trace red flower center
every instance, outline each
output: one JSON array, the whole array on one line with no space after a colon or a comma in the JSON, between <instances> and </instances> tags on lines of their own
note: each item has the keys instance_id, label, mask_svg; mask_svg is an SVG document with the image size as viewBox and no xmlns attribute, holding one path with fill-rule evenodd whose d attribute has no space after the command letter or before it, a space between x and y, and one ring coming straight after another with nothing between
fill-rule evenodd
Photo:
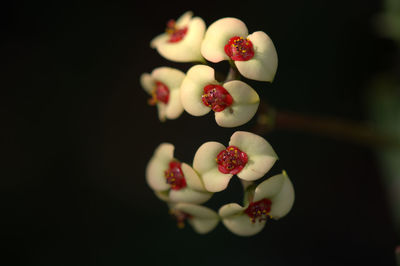
<instances>
[{"instance_id":1,"label":"red flower center","mask_svg":"<svg viewBox=\"0 0 400 266\"><path fill-rule=\"evenodd\" d=\"M171 187L171 189L175 190L179 190L185 187L186 187L186 183L184 175L181 168L181 163L176 161L172 161L169 163L169 167L164 173L166 180L166 181Z\"/></svg>"},{"instance_id":2,"label":"red flower center","mask_svg":"<svg viewBox=\"0 0 400 266\"><path fill-rule=\"evenodd\" d=\"M219 171L225 174L236 174L240 172L245 166L248 161L248 157L246 153L242 151L238 148L234 146L229 146L218 154L216 159L218 166Z\"/></svg>"},{"instance_id":3,"label":"red flower center","mask_svg":"<svg viewBox=\"0 0 400 266\"><path fill-rule=\"evenodd\" d=\"M222 111L233 103L233 98L225 88L219 85L213 85L211 84L204 87L204 93L202 96L202 100L203 104L211 108L213 111L218 112Z\"/></svg>"},{"instance_id":4,"label":"red flower center","mask_svg":"<svg viewBox=\"0 0 400 266\"><path fill-rule=\"evenodd\" d=\"M242 37L241 37L236 36L231 38L225 46L224 48L225 52L232 60L237 61L245 61L249 60L254 57L254 50L253 45L251 41Z\"/></svg>"},{"instance_id":5,"label":"red flower center","mask_svg":"<svg viewBox=\"0 0 400 266\"><path fill-rule=\"evenodd\" d=\"M168 42L173 43L181 41L185 36L187 34L188 28L189 27L178 28L177 29L175 20L172 19L167 22L167 24L166 33L168 34L170 38L169 38Z\"/></svg>"},{"instance_id":6,"label":"red flower center","mask_svg":"<svg viewBox=\"0 0 400 266\"><path fill-rule=\"evenodd\" d=\"M250 218L252 223L255 223L257 219L260 222L266 220L272 217L269 214L271 207L272 202L268 199L263 199L255 202L251 202L247 209L244 211Z\"/></svg>"},{"instance_id":7,"label":"red flower center","mask_svg":"<svg viewBox=\"0 0 400 266\"><path fill-rule=\"evenodd\" d=\"M160 102L167 104L169 100L169 88L163 83L159 81L156 81L155 84L155 88L152 93L152 97L149 101L150 106L151 105L155 105L157 102L161 101Z\"/></svg>"}]
</instances>

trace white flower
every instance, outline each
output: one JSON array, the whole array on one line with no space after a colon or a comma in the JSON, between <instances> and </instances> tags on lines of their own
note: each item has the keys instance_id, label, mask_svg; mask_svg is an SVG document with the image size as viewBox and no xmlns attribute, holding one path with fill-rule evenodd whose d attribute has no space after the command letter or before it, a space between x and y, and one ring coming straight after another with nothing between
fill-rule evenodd
<instances>
[{"instance_id":1,"label":"white flower","mask_svg":"<svg viewBox=\"0 0 400 266\"><path fill-rule=\"evenodd\" d=\"M233 60L238 70L244 77L260 81L273 81L276 72L278 61L276 50L272 41L266 33L259 31L253 33L249 35L247 27L241 20L234 18L224 18L218 20L209 26L206 32L201 48L202 55L208 60L215 63L225 60Z\"/></svg>"},{"instance_id":2,"label":"white flower","mask_svg":"<svg viewBox=\"0 0 400 266\"><path fill-rule=\"evenodd\" d=\"M204 60L200 52L201 43L203 38L206 26L204 21L199 17L192 18L193 14L192 12L188 11L181 16L177 21L171 20L167 23L167 27L166 32L157 36L151 41L150 46L156 49L162 56L171 61L181 62L204 61Z\"/></svg>"},{"instance_id":3,"label":"white flower","mask_svg":"<svg viewBox=\"0 0 400 266\"><path fill-rule=\"evenodd\" d=\"M172 202L177 202L196 203L201 204L211 198L212 194L206 191L198 174L194 170L194 169L185 163L182 163L173 157L174 145L167 143L161 143L156 149L146 168L146 180L148 184L155 192L160 199Z\"/></svg>"},{"instance_id":4,"label":"white flower","mask_svg":"<svg viewBox=\"0 0 400 266\"><path fill-rule=\"evenodd\" d=\"M264 181L257 186L253 192L253 198L243 207L236 203L226 204L219 209L219 215L221 216L223 224L232 232L241 236L250 236L259 233L264 227L268 219L279 219L285 216L291 209L295 199L293 185L284 171L282 174L276 175Z\"/></svg>"},{"instance_id":5,"label":"white flower","mask_svg":"<svg viewBox=\"0 0 400 266\"><path fill-rule=\"evenodd\" d=\"M193 167L200 175L204 183L205 188L211 192L216 192L224 190L227 186L232 176L236 175L243 180L252 181L259 179L269 171L278 158L275 152L269 143L263 138L253 133L241 131L237 131L231 137L228 148L218 142L207 142L200 146L195 155L193 163Z\"/></svg>"},{"instance_id":6,"label":"white flower","mask_svg":"<svg viewBox=\"0 0 400 266\"><path fill-rule=\"evenodd\" d=\"M180 96L180 87L185 75L183 72L177 69L166 67L160 67L153 70L151 74L145 73L141 75L140 80L142 86L147 93L153 97L149 101L149 105L157 105L158 110L158 114L160 121L164 122L166 118L171 119L175 119L179 117L182 113L184 109L181 103Z\"/></svg>"},{"instance_id":7,"label":"white flower","mask_svg":"<svg viewBox=\"0 0 400 266\"><path fill-rule=\"evenodd\" d=\"M218 214L214 211L206 207L198 205L187 203L179 203L177 204L170 204L170 213L176 217L178 228L183 228L186 220L190 224L197 233L201 234L205 234L209 232L215 228L218 224L219 220L220 220Z\"/></svg>"},{"instance_id":8,"label":"white flower","mask_svg":"<svg viewBox=\"0 0 400 266\"><path fill-rule=\"evenodd\" d=\"M260 99L256 91L244 82L236 80L230 81L220 85L215 78L214 68L204 65L196 65L189 69L181 85L181 101L184 108L189 114L196 116L201 116L206 114L212 110L215 111L215 117L217 124L223 127L234 127L242 125L249 121L255 114L258 108Z\"/></svg>"}]
</instances>

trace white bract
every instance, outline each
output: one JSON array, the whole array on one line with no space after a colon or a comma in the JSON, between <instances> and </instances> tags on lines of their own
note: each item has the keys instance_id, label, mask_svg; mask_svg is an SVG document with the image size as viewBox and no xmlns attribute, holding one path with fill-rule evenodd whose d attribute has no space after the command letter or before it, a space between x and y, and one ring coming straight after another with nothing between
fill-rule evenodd
<instances>
[{"instance_id":1,"label":"white bract","mask_svg":"<svg viewBox=\"0 0 400 266\"><path fill-rule=\"evenodd\" d=\"M152 96L152 98L149 102L149 104L157 106L158 110L158 116L161 122L165 122L166 118L171 119L175 119L179 117L184 111L180 98L180 87L185 75L183 72L177 69L168 67L160 67L153 70L151 74L145 73L141 75L140 80L141 85L148 94Z\"/></svg>"},{"instance_id":2,"label":"white bract","mask_svg":"<svg viewBox=\"0 0 400 266\"><path fill-rule=\"evenodd\" d=\"M204 183L205 188L211 192L218 192L223 190L227 187L231 177L235 174L240 178L247 181L254 181L264 176L272 167L278 158L275 152L269 143L263 138L253 133L241 131L236 131L231 137L229 144L227 148L221 143L212 141L204 143L196 152L193 163L193 167L200 175Z\"/></svg>"},{"instance_id":3,"label":"white bract","mask_svg":"<svg viewBox=\"0 0 400 266\"><path fill-rule=\"evenodd\" d=\"M207 30L201 48L201 52L205 59L215 63L225 60L233 60L238 70L244 77L260 81L268 81L272 82L274 78L277 69L278 61L277 53L274 44L267 34L261 31L255 32L249 35L247 27L241 20L234 18L222 18L211 24Z\"/></svg>"},{"instance_id":4,"label":"white bract","mask_svg":"<svg viewBox=\"0 0 400 266\"><path fill-rule=\"evenodd\" d=\"M222 219L223 224L233 233L242 236L251 236L260 232L264 227L268 219L279 219L283 217L291 210L295 196L293 186L288 176L283 172L282 174L276 175L264 181L257 186L253 192L247 194L253 195L247 204L243 207L236 203L226 204L219 209L219 214Z\"/></svg>"},{"instance_id":5,"label":"white bract","mask_svg":"<svg viewBox=\"0 0 400 266\"><path fill-rule=\"evenodd\" d=\"M218 125L224 127L234 127L242 125L249 121L255 114L258 108L260 99L255 90L245 83L239 80L235 80L220 84L215 78L215 72L213 68L205 65L195 65L189 69L181 85L181 101L184 108L189 114L196 116L202 116L213 110L215 111L215 118Z\"/></svg>"},{"instance_id":6,"label":"white bract","mask_svg":"<svg viewBox=\"0 0 400 266\"><path fill-rule=\"evenodd\" d=\"M175 21L172 20L168 22L166 32L157 36L151 41L150 46L156 49L160 54L162 56L169 60L179 62L187 62L204 61L200 51L202 39L203 39L206 26L204 21L199 17L193 17L193 12L188 11Z\"/></svg>"},{"instance_id":7,"label":"white bract","mask_svg":"<svg viewBox=\"0 0 400 266\"><path fill-rule=\"evenodd\" d=\"M217 226L220 219L217 213L211 209L203 206L187 203L179 203L175 204L170 204L170 213L176 217L178 223L178 227L182 228L184 226L184 222L187 221L193 228L197 233L201 234L205 234L211 231Z\"/></svg>"},{"instance_id":8,"label":"white bract","mask_svg":"<svg viewBox=\"0 0 400 266\"><path fill-rule=\"evenodd\" d=\"M154 190L156 195L162 200L173 202L180 202L202 204L211 198L212 194L206 191L199 176L194 169L185 163L181 163L176 159L174 157L174 146L169 143L161 143L156 149L146 168L146 180L149 186Z\"/></svg>"}]
</instances>

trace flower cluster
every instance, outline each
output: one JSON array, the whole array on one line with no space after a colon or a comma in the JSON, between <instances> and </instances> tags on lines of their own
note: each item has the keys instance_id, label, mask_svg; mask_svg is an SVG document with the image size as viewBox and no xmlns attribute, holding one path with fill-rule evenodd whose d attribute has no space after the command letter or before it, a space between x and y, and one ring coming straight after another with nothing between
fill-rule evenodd
<instances>
[{"instance_id":1,"label":"flower cluster","mask_svg":"<svg viewBox=\"0 0 400 266\"><path fill-rule=\"evenodd\" d=\"M247 27L241 20L234 18L224 18L216 21L207 28L203 20L193 16L192 12L187 12L178 19L168 21L165 32L155 37L150 44L162 56L169 60L177 62L195 62L195 65L188 69L186 73L174 68L162 67L155 68L151 73L142 74L140 81L143 88L150 95L149 104L157 106L160 121L177 118L185 111L194 116L202 116L214 110L216 123L220 126L232 128L243 125L251 120L258 110L260 99L256 91L246 82L239 80L241 76L247 79L260 81L273 82L277 67L277 54L273 43L266 33L259 31L249 34ZM251 236L261 231L268 219L280 219L290 211L294 201L294 190L291 182L285 171L263 181L261 180L279 159L274 150L267 140L253 133L244 131L235 131L227 145L214 141L208 141L201 145L193 156L192 163L183 162L174 157L174 145L170 143L161 143L156 149L146 168L146 182L159 199L167 203L171 214L176 218L178 227L183 227L187 221L196 232L203 234L212 231L220 221L233 233L242 236ZM215 211L203 205L214 195L226 189L234 175L241 180L244 189L242 206L237 203L225 204ZM216 71L206 62L217 63L225 60L230 62L231 69L224 82L219 82L216 77Z\"/></svg>"},{"instance_id":2,"label":"flower cluster","mask_svg":"<svg viewBox=\"0 0 400 266\"><path fill-rule=\"evenodd\" d=\"M141 85L151 97L148 104L157 105L159 117L161 121L178 118L184 110L194 116L202 116L214 110L217 124L222 127L236 127L244 124L251 120L257 111L260 100L256 91L245 82L228 78L224 83L216 81L214 69L206 63L208 62L216 63L226 60L230 62L232 69L245 78L260 81L272 82L276 72L278 60L276 51L273 42L266 33L259 31L249 34L246 26L241 20L234 18L223 18L211 24L207 29L204 21L199 17L193 17L192 12L187 12L178 19L168 21L165 33L158 35L151 41L150 46L158 51L160 55L171 61L180 62L198 62L184 74L179 70L167 67L160 67L153 70L151 74L146 73L141 76Z\"/></svg>"}]
</instances>

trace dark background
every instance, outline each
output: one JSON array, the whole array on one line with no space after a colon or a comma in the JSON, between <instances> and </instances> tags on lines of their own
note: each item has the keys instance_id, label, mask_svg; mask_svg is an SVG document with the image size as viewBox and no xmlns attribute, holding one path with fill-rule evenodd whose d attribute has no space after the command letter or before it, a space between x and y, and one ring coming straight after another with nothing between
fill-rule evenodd
<instances>
[{"instance_id":1,"label":"dark background","mask_svg":"<svg viewBox=\"0 0 400 266\"><path fill-rule=\"evenodd\" d=\"M292 211L280 221L271 221L260 234L249 238L237 237L220 225L208 235L197 235L189 225L180 231L169 214L167 206L156 198L146 183L144 176L146 164L159 143L167 141L175 145L177 158L190 163L197 148L205 141L214 140L227 144L230 136L236 129L219 128L211 115L198 118L185 113L177 120L159 123L155 108L147 105L147 96L138 83L140 75L160 66L173 66L185 71L192 65L166 61L149 46L150 40L164 30L166 21L178 17L187 10L191 10L209 25L219 18L230 16L242 19L251 31L262 30L269 34L277 48L279 59L278 71L273 84L252 82L262 98L282 109L303 113L332 116L363 121L368 119L364 98L370 79L375 75L392 67L395 44L391 41L378 36L372 22L376 14L382 10L381 1L315 1L169 2L142 1L77 3L67 1L6 3L0 10L2 23L1 60L3 68L1 107L4 155L1 179L1 239L3 244L0 265L303 265L395 265L394 246L400 242L390 213L380 170L373 148L300 132L275 131L265 135L281 158L268 175L269 177L285 168L293 182L296 192L296 200ZM215 209L241 197L239 181L235 178L230 183L229 191L218 193L208 204ZM249 131L251 124L238 128Z\"/></svg>"}]
</instances>

